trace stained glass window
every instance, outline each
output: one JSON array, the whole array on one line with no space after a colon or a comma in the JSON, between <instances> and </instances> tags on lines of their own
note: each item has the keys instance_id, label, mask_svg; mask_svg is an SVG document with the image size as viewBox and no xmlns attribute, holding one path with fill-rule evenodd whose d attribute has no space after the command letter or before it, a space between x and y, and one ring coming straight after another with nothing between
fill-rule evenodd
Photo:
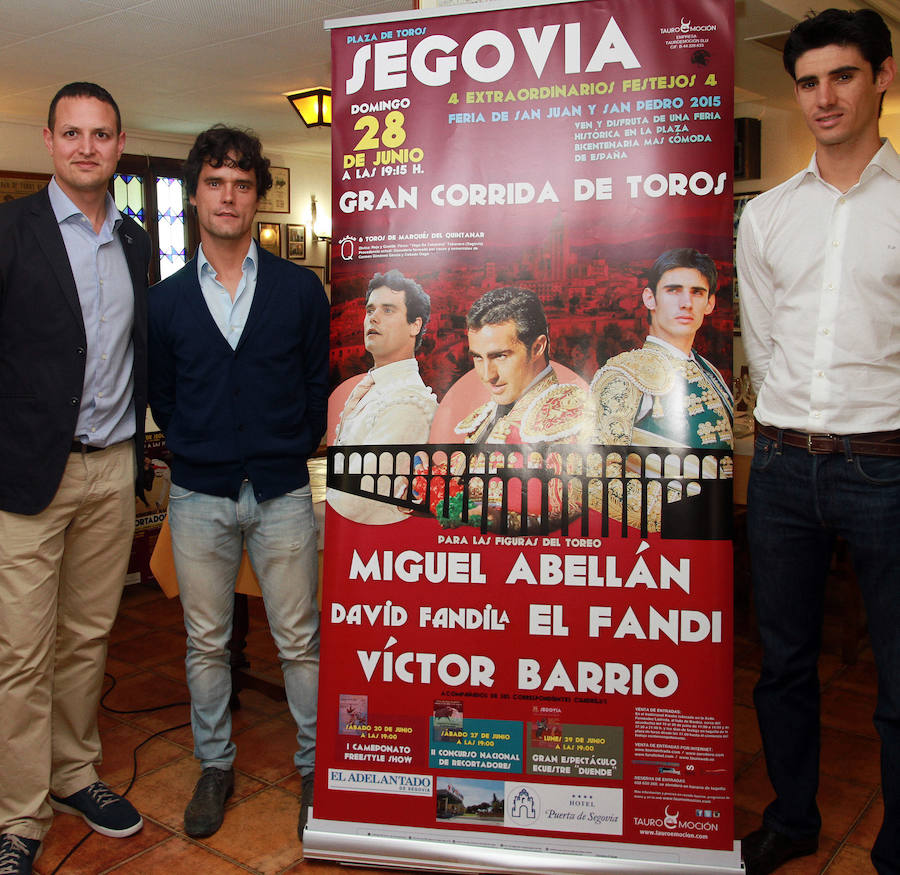
<instances>
[{"instance_id":1,"label":"stained glass window","mask_svg":"<svg viewBox=\"0 0 900 875\"><path fill-rule=\"evenodd\" d=\"M156 177L157 213L160 262L160 278L166 278L186 264L186 235L183 194L183 183L181 179L166 177Z\"/></svg>"},{"instance_id":2,"label":"stained glass window","mask_svg":"<svg viewBox=\"0 0 900 875\"><path fill-rule=\"evenodd\" d=\"M114 174L114 197L117 208L124 214L132 218L139 223L146 229L144 210L143 183L142 177L128 174Z\"/></svg>"},{"instance_id":3,"label":"stained glass window","mask_svg":"<svg viewBox=\"0 0 900 875\"><path fill-rule=\"evenodd\" d=\"M185 219L183 194L184 186L180 178L160 173L153 173L152 162L166 159L150 159L152 165L145 175L118 173L113 176L113 188L116 205L121 212L139 222L159 243L158 271L151 265L151 277L153 281L167 277L179 269L186 263L188 235ZM142 162L146 167L146 159L137 159Z\"/></svg>"}]
</instances>

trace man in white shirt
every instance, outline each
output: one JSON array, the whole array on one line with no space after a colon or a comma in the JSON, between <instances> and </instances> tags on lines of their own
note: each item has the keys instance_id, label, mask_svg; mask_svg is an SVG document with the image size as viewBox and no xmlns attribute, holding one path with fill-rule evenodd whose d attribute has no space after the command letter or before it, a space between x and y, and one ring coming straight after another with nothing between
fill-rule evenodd
<instances>
[{"instance_id":1,"label":"man in white shirt","mask_svg":"<svg viewBox=\"0 0 900 875\"><path fill-rule=\"evenodd\" d=\"M365 347L374 359L374 366L354 388L344 405L336 430L334 446L399 445L426 442L437 407L436 396L422 380L415 355L423 341L431 310L430 297L418 283L394 269L384 274L376 273L369 283L363 327ZM383 525L407 520L407 513L392 503L356 496L330 487L327 494L328 503L344 517L370 525ZM396 472L400 477L372 477L373 492L401 497L407 492L406 471L399 462ZM350 468L350 473L359 473L359 464Z\"/></svg>"},{"instance_id":2,"label":"man in white shirt","mask_svg":"<svg viewBox=\"0 0 900 875\"><path fill-rule=\"evenodd\" d=\"M748 496L748 528L756 604L764 659L755 699L768 770L777 797L764 812L763 826L743 839L742 851L749 875L773 872L786 860L816 852L821 819L816 804L820 742L817 664L821 636L824 585L835 537L847 539L866 606L879 683L875 721L882 743L883 824L871 856L879 875L900 872L900 551L900 259L900 158L877 129L882 99L896 72L889 31L876 12L829 10L796 24L785 47L784 62L795 83L795 96L816 141L816 152L807 169L749 203L739 224L738 253L744 342L757 399L757 435Z\"/></svg>"},{"instance_id":3,"label":"man in white shirt","mask_svg":"<svg viewBox=\"0 0 900 875\"><path fill-rule=\"evenodd\" d=\"M591 383L592 443L731 449L733 408L730 391L718 370L692 348L704 318L714 310L718 275L712 258L692 248L677 248L662 253L652 266L641 298L651 315L650 333L642 349L620 353L609 360L595 375Z\"/></svg>"}]
</instances>

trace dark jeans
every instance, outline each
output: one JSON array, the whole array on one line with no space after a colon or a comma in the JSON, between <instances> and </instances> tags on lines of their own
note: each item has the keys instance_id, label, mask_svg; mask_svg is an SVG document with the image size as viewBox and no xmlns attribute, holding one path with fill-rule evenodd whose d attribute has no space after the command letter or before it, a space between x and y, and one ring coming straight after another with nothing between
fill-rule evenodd
<instances>
[{"instance_id":1,"label":"dark jeans","mask_svg":"<svg viewBox=\"0 0 900 875\"><path fill-rule=\"evenodd\" d=\"M763 649L762 674L754 694L769 775L777 795L763 816L766 827L796 838L817 834L822 823L816 803L820 745L820 706L817 667L823 620L824 586L835 538L838 534L849 543L853 562L866 607L870 638L878 672L878 697L874 721L882 743L882 780L885 809L884 821L871 856L880 875L900 874L900 459L853 454L816 455L757 436L748 492L748 529L755 600Z\"/></svg>"}]
</instances>

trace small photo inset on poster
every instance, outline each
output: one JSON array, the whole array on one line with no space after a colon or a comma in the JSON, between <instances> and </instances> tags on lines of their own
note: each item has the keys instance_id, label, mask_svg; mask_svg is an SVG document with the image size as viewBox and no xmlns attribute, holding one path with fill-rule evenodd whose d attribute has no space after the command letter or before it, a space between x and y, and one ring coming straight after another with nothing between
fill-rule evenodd
<instances>
[{"instance_id":1,"label":"small photo inset on poster","mask_svg":"<svg viewBox=\"0 0 900 875\"><path fill-rule=\"evenodd\" d=\"M339 706L339 733L343 735L362 735L368 728L368 697L364 695L341 694Z\"/></svg>"},{"instance_id":2,"label":"small photo inset on poster","mask_svg":"<svg viewBox=\"0 0 900 875\"><path fill-rule=\"evenodd\" d=\"M558 748L561 740L562 732L561 709L544 706L534 706L532 719L529 723L530 743L531 747Z\"/></svg>"},{"instance_id":3,"label":"small photo inset on poster","mask_svg":"<svg viewBox=\"0 0 900 875\"><path fill-rule=\"evenodd\" d=\"M451 821L456 825L504 822L504 785L503 781L474 780L440 777L436 777L436 820L443 822Z\"/></svg>"},{"instance_id":4,"label":"small photo inset on poster","mask_svg":"<svg viewBox=\"0 0 900 875\"><path fill-rule=\"evenodd\" d=\"M433 735L436 740L443 740L445 737L444 733L448 731L455 733L463 727L463 704L461 700L437 699L434 703L432 718Z\"/></svg>"},{"instance_id":5,"label":"small photo inset on poster","mask_svg":"<svg viewBox=\"0 0 900 875\"><path fill-rule=\"evenodd\" d=\"M461 700L437 699L434 703L433 717L435 726L458 728L462 728L463 724L463 704Z\"/></svg>"}]
</instances>

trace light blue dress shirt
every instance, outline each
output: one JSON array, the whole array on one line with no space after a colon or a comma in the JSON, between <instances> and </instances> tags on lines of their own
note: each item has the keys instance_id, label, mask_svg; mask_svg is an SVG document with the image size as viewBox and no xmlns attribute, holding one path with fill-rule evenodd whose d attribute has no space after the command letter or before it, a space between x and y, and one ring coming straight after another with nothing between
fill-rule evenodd
<instances>
[{"instance_id":1,"label":"light blue dress shirt","mask_svg":"<svg viewBox=\"0 0 900 875\"><path fill-rule=\"evenodd\" d=\"M229 292L216 277L218 273L205 257L201 244L198 248L198 276L201 290L210 313L220 331L232 349L236 349L248 317L254 296L258 269L258 256L255 242L252 238L242 266L242 275L233 300Z\"/></svg>"},{"instance_id":2,"label":"light blue dress shirt","mask_svg":"<svg viewBox=\"0 0 900 875\"><path fill-rule=\"evenodd\" d=\"M84 383L74 439L90 445L104 447L132 438L135 433L133 351L134 290L122 244L116 232L122 218L111 195L106 198L107 214L99 233L95 233L91 222L61 189L54 176L47 187L54 215L58 221L77 289L87 340Z\"/></svg>"}]
</instances>

